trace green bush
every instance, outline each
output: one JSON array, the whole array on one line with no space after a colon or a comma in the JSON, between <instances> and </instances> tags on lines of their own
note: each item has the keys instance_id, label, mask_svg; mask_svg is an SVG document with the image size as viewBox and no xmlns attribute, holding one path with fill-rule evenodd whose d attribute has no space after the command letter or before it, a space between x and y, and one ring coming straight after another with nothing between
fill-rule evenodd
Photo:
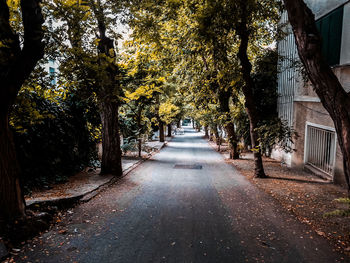
<instances>
[{"instance_id":1,"label":"green bush","mask_svg":"<svg viewBox=\"0 0 350 263\"><path fill-rule=\"evenodd\" d=\"M97 159L96 148L96 143L88 127L92 123L88 122L89 106L86 102L81 101L74 93L54 94L56 92L52 92L30 89L23 89L19 95L11 116L10 121L13 131L17 154L22 173L21 182L26 192L35 187L40 187L55 183L63 182L70 176L79 171Z\"/></svg>"}]
</instances>

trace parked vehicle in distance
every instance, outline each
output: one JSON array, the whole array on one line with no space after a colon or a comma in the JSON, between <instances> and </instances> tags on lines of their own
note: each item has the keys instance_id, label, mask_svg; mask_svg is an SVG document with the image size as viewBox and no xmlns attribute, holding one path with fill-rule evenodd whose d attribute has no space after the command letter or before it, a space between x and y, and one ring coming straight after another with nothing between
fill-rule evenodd
<instances>
[{"instance_id":1,"label":"parked vehicle in distance","mask_svg":"<svg viewBox=\"0 0 350 263\"><path fill-rule=\"evenodd\" d=\"M175 133L177 135L184 135L184 129L182 128L176 128Z\"/></svg>"}]
</instances>

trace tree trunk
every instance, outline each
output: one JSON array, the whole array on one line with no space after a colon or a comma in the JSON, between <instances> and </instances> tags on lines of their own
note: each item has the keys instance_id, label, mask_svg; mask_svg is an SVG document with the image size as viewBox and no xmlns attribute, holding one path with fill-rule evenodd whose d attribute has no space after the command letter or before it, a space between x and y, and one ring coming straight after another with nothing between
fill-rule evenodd
<instances>
[{"instance_id":1,"label":"tree trunk","mask_svg":"<svg viewBox=\"0 0 350 263\"><path fill-rule=\"evenodd\" d=\"M250 124L250 133L253 155L254 153L254 176L257 178L265 178L267 177L264 171L261 153L261 150L258 143L258 135L256 131L258 124L259 118L258 113L254 99L253 91L254 83L251 74L252 66L247 55L247 52L249 40L249 32L247 27L248 19L247 7L245 1L241 0L240 5L241 12L240 17L241 20L237 28L237 32L240 38L240 43L239 48L238 55L241 65L241 70L245 84L242 88L245 99L245 106L248 116Z\"/></svg>"},{"instance_id":2,"label":"tree trunk","mask_svg":"<svg viewBox=\"0 0 350 263\"><path fill-rule=\"evenodd\" d=\"M315 24L315 19L312 12L302 0L284 0L286 11L287 9L289 21L292 26L295 39L298 50L299 56L313 85L315 91L320 99L323 106L328 112L333 120L338 137L338 141L343 155L343 161L344 173L350 195L350 182L349 184L350 171L350 95L345 92L339 81L323 57L321 49L321 38Z\"/></svg>"},{"instance_id":3,"label":"tree trunk","mask_svg":"<svg viewBox=\"0 0 350 263\"><path fill-rule=\"evenodd\" d=\"M233 121L231 115L229 105L229 100L231 96L231 91L229 90L220 89L218 93L218 97L220 105L220 110L225 116L225 122L224 127L227 133L228 140L230 152L230 159L239 159L238 147L237 138Z\"/></svg>"},{"instance_id":4,"label":"tree trunk","mask_svg":"<svg viewBox=\"0 0 350 263\"><path fill-rule=\"evenodd\" d=\"M102 123L102 153L101 174L111 174L117 176L122 176L121 154L120 141L120 136L118 124L118 102L106 100L101 103L101 107L100 111Z\"/></svg>"},{"instance_id":5,"label":"tree trunk","mask_svg":"<svg viewBox=\"0 0 350 263\"><path fill-rule=\"evenodd\" d=\"M209 141L213 141L213 134L212 129L209 128Z\"/></svg>"},{"instance_id":6,"label":"tree trunk","mask_svg":"<svg viewBox=\"0 0 350 263\"><path fill-rule=\"evenodd\" d=\"M110 38L106 35L106 17L100 0L95 1L89 1L89 5L93 12L97 21L99 35L98 36L99 39L97 48L99 56L98 55L99 70L98 68L96 79L99 91L98 96L100 107L100 112L102 124L102 151L101 174L111 174L117 176L122 176L122 171L120 142L120 138L118 116L119 103L117 95L121 89L119 84L116 80L116 76L119 72L118 66L115 64L116 52L115 54L114 40Z\"/></svg>"},{"instance_id":7,"label":"tree trunk","mask_svg":"<svg viewBox=\"0 0 350 263\"><path fill-rule=\"evenodd\" d=\"M44 34L42 27L44 21L40 7L39 0L21 0L21 10L24 32L20 41L19 37L11 27L9 19L9 9L5 0L0 0L0 42L2 46L0 49L0 81L1 85L0 92L0 187L0 219L11 220L17 217L25 217L25 203L22 194L19 181L20 175L20 169L16 155L14 143L8 122L8 116L10 109L14 103L18 93L22 85L34 69L38 61L43 57L44 51L44 44L42 41Z\"/></svg>"},{"instance_id":8,"label":"tree trunk","mask_svg":"<svg viewBox=\"0 0 350 263\"><path fill-rule=\"evenodd\" d=\"M219 153L221 150L222 139L221 134L223 133L219 132L221 133L218 132L218 139L217 137L218 143L217 141L218 148Z\"/></svg>"},{"instance_id":9,"label":"tree trunk","mask_svg":"<svg viewBox=\"0 0 350 263\"><path fill-rule=\"evenodd\" d=\"M217 126L217 124L214 128L214 132L216 145L220 145L219 134Z\"/></svg>"},{"instance_id":10,"label":"tree trunk","mask_svg":"<svg viewBox=\"0 0 350 263\"><path fill-rule=\"evenodd\" d=\"M208 126L204 126L205 136L205 138L209 138L209 135Z\"/></svg>"},{"instance_id":11,"label":"tree trunk","mask_svg":"<svg viewBox=\"0 0 350 263\"><path fill-rule=\"evenodd\" d=\"M228 137L228 141L230 150L230 159L239 159L239 156L237 139L233 122L231 121L225 125L225 129L227 133Z\"/></svg>"},{"instance_id":12,"label":"tree trunk","mask_svg":"<svg viewBox=\"0 0 350 263\"><path fill-rule=\"evenodd\" d=\"M181 128L181 120L178 120L177 124L177 128Z\"/></svg>"},{"instance_id":13,"label":"tree trunk","mask_svg":"<svg viewBox=\"0 0 350 263\"><path fill-rule=\"evenodd\" d=\"M141 125L142 109L140 105L139 105L138 109L137 118L138 134L138 157L141 158L142 156L142 146L141 129L142 128Z\"/></svg>"},{"instance_id":14,"label":"tree trunk","mask_svg":"<svg viewBox=\"0 0 350 263\"><path fill-rule=\"evenodd\" d=\"M139 136L138 141L138 157L141 158L142 156L142 140Z\"/></svg>"},{"instance_id":15,"label":"tree trunk","mask_svg":"<svg viewBox=\"0 0 350 263\"><path fill-rule=\"evenodd\" d=\"M19 165L17 161L15 147L10 129L8 123L8 114L2 112L0 115L0 142L1 140L0 149L0 195L0 218L5 219L18 218L25 217L25 204L24 199L21 192L20 183L19 185L20 170Z\"/></svg>"},{"instance_id":16,"label":"tree trunk","mask_svg":"<svg viewBox=\"0 0 350 263\"><path fill-rule=\"evenodd\" d=\"M164 142L165 141L164 134L164 125L163 121L160 120L159 123L159 140L160 142Z\"/></svg>"},{"instance_id":17,"label":"tree trunk","mask_svg":"<svg viewBox=\"0 0 350 263\"><path fill-rule=\"evenodd\" d=\"M170 124L167 125L168 129L168 137L171 137L172 135L172 125Z\"/></svg>"}]
</instances>

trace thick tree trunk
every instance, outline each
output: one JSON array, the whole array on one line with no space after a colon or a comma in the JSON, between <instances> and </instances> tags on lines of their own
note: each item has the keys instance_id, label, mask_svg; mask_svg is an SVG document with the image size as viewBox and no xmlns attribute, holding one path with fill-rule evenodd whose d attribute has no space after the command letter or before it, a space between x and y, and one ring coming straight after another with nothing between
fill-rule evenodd
<instances>
[{"instance_id":1,"label":"thick tree trunk","mask_svg":"<svg viewBox=\"0 0 350 263\"><path fill-rule=\"evenodd\" d=\"M120 141L119 125L118 120L118 113L119 103L117 95L121 86L119 84L116 80L116 76L119 72L118 67L115 63L116 53L115 54L114 40L110 38L106 35L106 17L100 0L95 1L89 1L89 5L93 12L97 21L99 36L98 46L97 46L99 57L98 56L99 67L96 78L99 91L98 96L100 107L100 112L102 124L102 151L101 174L111 174L117 176L122 176L122 171Z\"/></svg>"},{"instance_id":2,"label":"thick tree trunk","mask_svg":"<svg viewBox=\"0 0 350 263\"><path fill-rule=\"evenodd\" d=\"M42 41L44 34L42 27L44 20L41 12L41 8L38 0L21 0L21 11L24 31L22 43L19 39L19 35L15 34L11 27L9 19L9 9L5 0L0 0L0 42L2 45L0 48L0 81L1 85L0 92L0 219L10 220L17 217L25 217L25 204L19 183L20 171L19 165L16 157L15 148L8 122L8 115L11 108L23 83L29 76L35 67L38 61L43 57L44 51L44 44Z\"/></svg>"},{"instance_id":3,"label":"thick tree trunk","mask_svg":"<svg viewBox=\"0 0 350 263\"><path fill-rule=\"evenodd\" d=\"M177 124L177 128L181 128L181 120L178 120Z\"/></svg>"},{"instance_id":4,"label":"thick tree trunk","mask_svg":"<svg viewBox=\"0 0 350 263\"><path fill-rule=\"evenodd\" d=\"M219 139L220 136L219 135L217 124L214 128L214 132L216 145L218 145L218 147L221 143Z\"/></svg>"},{"instance_id":5,"label":"thick tree trunk","mask_svg":"<svg viewBox=\"0 0 350 263\"><path fill-rule=\"evenodd\" d=\"M159 140L160 142L164 142L165 141L164 130L164 125L163 121L160 120L159 123Z\"/></svg>"},{"instance_id":6,"label":"thick tree trunk","mask_svg":"<svg viewBox=\"0 0 350 263\"><path fill-rule=\"evenodd\" d=\"M166 136L171 137L172 135L172 125L170 124L167 125L168 129L168 135Z\"/></svg>"},{"instance_id":7,"label":"thick tree trunk","mask_svg":"<svg viewBox=\"0 0 350 263\"><path fill-rule=\"evenodd\" d=\"M218 96L220 105L220 110L225 116L225 123L224 127L226 131L228 139L229 146L230 152L230 158L233 159L239 159L238 147L237 138L233 121L231 115L229 105L229 100L231 96L231 94L230 90L224 91L226 90L220 89L219 92Z\"/></svg>"},{"instance_id":8,"label":"thick tree trunk","mask_svg":"<svg viewBox=\"0 0 350 263\"><path fill-rule=\"evenodd\" d=\"M225 129L227 133L228 137L228 141L230 150L230 159L239 159L239 156L237 139L234 125L232 121L231 121L225 125Z\"/></svg>"},{"instance_id":9,"label":"thick tree trunk","mask_svg":"<svg viewBox=\"0 0 350 263\"><path fill-rule=\"evenodd\" d=\"M142 128L141 125L142 109L141 106L139 106L137 116L138 135L138 157L142 158L142 146L141 129Z\"/></svg>"},{"instance_id":10,"label":"thick tree trunk","mask_svg":"<svg viewBox=\"0 0 350 263\"><path fill-rule=\"evenodd\" d=\"M350 96L345 91L337 78L323 57L321 49L321 38L315 24L315 19L312 12L302 0L284 0L286 11L287 9L289 21L292 26L299 55L302 62L317 94L320 99L323 106L328 112L333 120L338 137L338 141L343 155L343 164L345 177L348 187L349 195L350 193L350 184L349 182L350 172Z\"/></svg>"},{"instance_id":11,"label":"thick tree trunk","mask_svg":"<svg viewBox=\"0 0 350 263\"><path fill-rule=\"evenodd\" d=\"M25 217L25 204L24 199L21 192L20 183L19 185L20 170L19 165L17 161L16 155L15 148L12 135L8 123L8 114L2 112L0 115L0 157L0 204L0 218L7 220L8 219Z\"/></svg>"},{"instance_id":12,"label":"thick tree trunk","mask_svg":"<svg viewBox=\"0 0 350 263\"><path fill-rule=\"evenodd\" d=\"M138 138L138 157L141 158L142 156L142 139L140 138Z\"/></svg>"},{"instance_id":13,"label":"thick tree trunk","mask_svg":"<svg viewBox=\"0 0 350 263\"><path fill-rule=\"evenodd\" d=\"M221 150L222 139L221 134L223 133L219 132L221 133L218 132L218 139L217 137L218 142L217 140L218 149L219 153Z\"/></svg>"},{"instance_id":14,"label":"thick tree trunk","mask_svg":"<svg viewBox=\"0 0 350 263\"><path fill-rule=\"evenodd\" d=\"M208 126L204 126L205 136L205 138L209 138L209 133Z\"/></svg>"},{"instance_id":15,"label":"thick tree trunk","mask_svg":"<svg viewBox=\"0 0 350 263\"><path fill-rule=\"evenodd\" d=\"M100 111L102 123L102 153L101 174L111 174L117 176L122 176L121 154L120 141L120 136L118 124L118 103L116 102L106 100L102 102Z\"/></svg>"},{"instance_id":16,"label":"thick tree trunk","mask_svg":"<svg viewBox=\"0 0 350 263\"><path fill-rule=\"evenodd\" d=\"M245 99L245 105L249 120L250 124L250 133L252 148L254 156L254 176L258 178L265 178L267 177L264 171L262 159L261 152L258 141L258 135L256 131L258 124L259 119L258 112L256 108L256 104L254 100L253 90L254 84L251 74L252 66L247 55L247 52L249 40L249 32L247 26L248 21L247 20L248 16L246 3L241 0L240 5L241 12L240 17L241 20L237 28L237 32L240 38L240 44L238 53L238 57L240 61L241 65L241 69L243 77L245 84L242 88Z\"/></svg>"}]
</instances>

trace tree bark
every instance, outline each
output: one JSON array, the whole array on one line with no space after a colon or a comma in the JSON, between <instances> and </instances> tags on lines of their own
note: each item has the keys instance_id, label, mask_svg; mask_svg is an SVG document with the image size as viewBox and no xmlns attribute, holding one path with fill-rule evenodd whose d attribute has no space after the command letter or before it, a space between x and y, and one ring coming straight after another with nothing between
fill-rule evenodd
<instances>
[{"instance_id":1,"label":"tree bark","mask_svg":"<svg viewBox=\"0 0 350 263\"><path fill-rule=\"evenodd\" d=\"M0 211L0 218L6 219L15 218L19 217L20 218L25 216L25 204L24 199L22 195L20 186L19 181L20 170L16 155L15 148L13 141L12 134L9 127L8 121L8 117L7 113L2 112L0 115L0 156L1 154L0 163L0 204L1 208Z\"/></svg>"},{"instance_id":2,"label":"tree bark","mask_svg":"<svg viewBox=\"0 0 350 263\"><path fill-rule=\"evenodd\" d=\"M97 21L99 34L98 51L99 55L98 60L99 66L99 70L97 74L98 96L98 100L100 107L100 112L102 124L102 153L101 174L112 174L116 176L122 176L122 171L120 141L119 125L118 120L118 114L119 104L118 97L115 95L119 93L120 86L116 79L116 75L118 74L118 66L113 63L116 56L115 51L114 40L106 36L106 18L100 0L95 1L91 0L89 2Z\"/></svg>"},{"instance_id":3,"label":"tree bark","mask_svg":"<svg viewBox=\"0 0 350 263\"><path fill-rule=\"evenodd\" d=\"M306 70L307 74L313 85L315 91L320 99L322 104L333 120L338 137L338 141L343 155L343 163L344 173L350 195L350 184L349 182L350 172L350 96L345 91L337 78L323 57L321 49L321 38L315 24L315 20L314 15L302 0L284 0L286 11L287 9L289 21L292 26L296 44L298 49L299 56Z\"/></svg>"},{"instance_id":4,"label":"tree bark","mask_svg":"<svg viewBox=\"0 0 350 263\"><path fill-rule=\"evenodd\" d=\"M230 159L239 159L239 156L237 139L234 125L232 121L230 121L225 125L225 129L228 135L228 139L230 151Z\"/></svg>"},{"instance_id":5,"label":"tree bark","mask_svg":"<svg viewBox=\"0 0 350 263\"><path fill-rule=\"evenodd\" d=\"M42 27L44 21L38 0L21 0L21 9L24 32L22 47L19 40L19 36L13 32L9 20L9 11L6 0L0 0L0 41L3 45L0 48L0 82L2 86L0 90L0 157L0 219L10 220L14 218L21 218L25 217L25 204L19 181L20 175L20 170L16 155L13 139L8 122L9 113L12 106L22 85L29 76L35 67L38 61L43 57L44 51L44 45L42 41L44 34Z\"/></svg>"},{"instance_id":6,"label":"tree bark","mask_svg":"<svg viewBox=\"0 0 350 263\"><path fill-rule=\"evenodd\" d=\"M208 126L204 126L205 136L205 138L209 138L209 133Z\"/></svg>"},{"instance_id":7,"label":"tree bark","mask_svg":"<svg viewBox=\"0 0 350 263\"><path fill-rule=\"evenodd\" d=\"M257 178L265 178L267 177L264 171L262 159L261 152L258 141L258 135L256 131L258 124L259 118L258 113L254 99L253 91L254 83L251 74L252 66L249 60L247 53L249 38L250 33L247 27L248 21L248 16L249 16L246 3L242 0L240 0L240 22L237 27L237 32L240 38L240 43L239 48L238 55L241 65L241 70L245 84L242 88L245 98L245 106L248 116L250 124L250 133L252 148L254 156L254 176Z\"/></svg>"},{"instance_id":8,"label":"tree bark","mask_svg":"<svg viewBox=\"0 0 350 263\"><path fill-rule=\"evenodd\" d=\"M166 136L171 137L172 135L172 125L170 124L167 125L168 129L168 135Z\"/></svg>"},{"instance_id":9,"label":"tree bark","mask_svg":"<svg viewBox=\"0 0 350 263\"><path fill-rule=\"evenodd\" d=\"M100 109L102 124L102 153L101 174L110 174L118 176L122 175L121 154L120 141L120 137L118 121L118 103L114 101L107 101L109 100L101 102L101 109Z\"/></svg>"},{"instance_id":10,"label":"tree bark","mask_svg":"<svg viewBox=\"0 0 350 263\"><path fill-rule=\"evenodd\" d=\"M214 130L215 140L217 146L218 144L218 147L221 143L219 137L220 137L219 134L217 125L215 125Z\"/></svg>"},{"instance_id":11,"label":"tree bark","mask_svg":"<svg viewBox=\"0 0 350 263\"><path fill-rule=\"evenodd\" d=\"M164 125L163 121L160 120L159 123L159 140L160 142L164 142L165 141L164 134Z\"/></svg>"},{"instance_id":12,"label":"tree bark","mask_svg":"<svg viewBox=\"0 0 350 263\"><path fill-rule=\"evenodd\" d=\"M141 159L142 153L142 146L141 129L142 128L141 125L142 109L140 105L139 106L137 116L138 135L138 157L140 157Z\"/></svg>"},{"instance_id":13,"label":"tree bark","mask_svg":"<svg viewBox=\"0 0 350 263\"><path fill-rule=\"evenodd\" d=\"M230 159L239 159L238 145L237 140L237 136L236 136L234 124L230 113L229 102L229 101L231 94L230 90L224 91L226 90L220 89L219 91L219 95L218 95L220 106L220 110L225 116L225 122L224 127L227 133L228 137L229 146L230 152Z\"/></svg>"},{"instance_id":14,"label":"tree bark","mask_svg":"<svg viewBox=\"0 0 350 263\"><path fill-rule=\"evenodd\" d=\"M177 124L177 128L181 128L181 120L178 120Z\"/></svg>"}]
</instances>

